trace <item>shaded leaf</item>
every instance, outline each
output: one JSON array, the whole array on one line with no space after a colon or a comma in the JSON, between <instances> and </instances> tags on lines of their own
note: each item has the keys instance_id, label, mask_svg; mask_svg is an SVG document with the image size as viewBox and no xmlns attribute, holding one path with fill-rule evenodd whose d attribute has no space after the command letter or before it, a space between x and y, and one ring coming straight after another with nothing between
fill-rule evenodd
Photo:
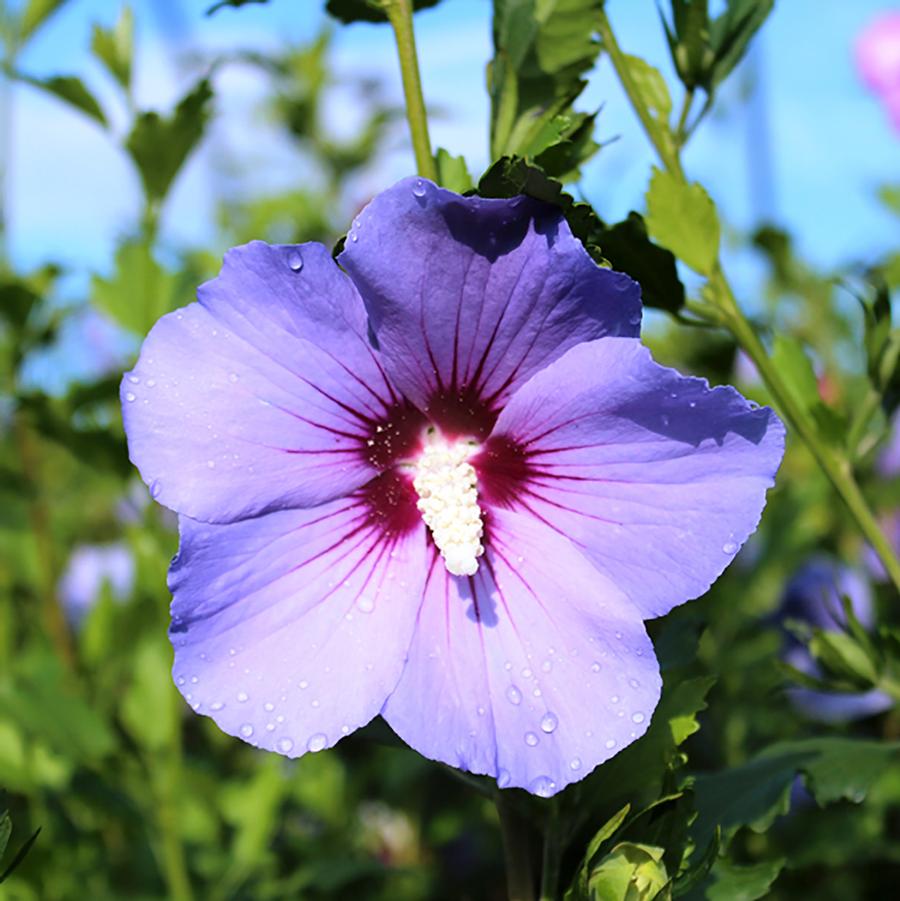
<instances>
[{"instance_id":1,"label":"shaded leaf","mask_svg":"<svg viewBox=\"0 0 900 901\"><path fill-rule=\"evenodd\" d=\"M171 745L177 730L182 703L181 698L172 681L171 673L172 653L168 643L149 638L138 645L133 655L132 680L122 700L120 715L125 727L138 744L150 751L160 751Z\"/></svg>"},{"instance_id":2,"label":"shaded leaf","mask_svg":"<svg viewBox=\"0 0 900 901\"><path fill-rule=\"evenodd\" d=\"M155 112L145 112L138 116L126 141L126 147L139 171L145 192L150 199L163 200L173 181L190 153L201 139L210 114L209 105L212 95L211 83L204 78L179 102L172 116L164 117Z\"/></svg>"},{"instance_id":3,"label":"shaded leaf","mask_svg":"<svg viewBox=\"0 0 900 901\"><path fill-rule=\"evenodd\" d=\"M388 21L383 8L389 0L328 0L325 9L333 17L346 24L357 22L383 23ZM436 6L441 0L413 0L414 12Z\"/></svg>"},{"instance_id":4,"label":"shaded leaf","mask_svg":"<svg viewBox=\"0 0 900 901\"><path fill-rule=\"evenodd\" d=\"M725 79L744 56L749 42L768 17L774 6L774 0L727 0L726 10L710 25L710 43L715 55L709 82L713 88Z\"/></svg>"},{"instance_id":5,"label":"shaded leaf","mask_svg":"<svg viewBox=\"0 0 900 901\"><path fill-rule=\"evenodd\" d=\"M40 78L24 75L20 73L16 77L21 81L48 93L89 116L105 127L107 123L105 115L97 100L78 77L70 76L54 76L46 78Z\"/></svg>"},{"instance_id":6,"label":"shaded leaf","mask_svg":"<svg viewBox=\"0 0 900 901\"><path fill-rule=\"evenodd\" d=\"M707 901L755 901L768 895L770 888L787 862L783 858L747 866L736 865L725 859L720 859L713 868L711 875L711 881L706 891Z\"/></svg>"},{"instance_id":7,"label":"shaded leaf","mask_svg":"<svg viewBox=\"0 0 900 901\"><path fill-rule=\"evenodd\" d=\"M715 207L707 192L697 183L686 183L667 171L655 168L647 195L647 227L651 236L693 269L702 275L710 275L717 259L720 239L720 227Z\"/></svg>"},{"instance_id":8,"label":"shaded leaf","mask_svg":"<svg viewBox=\"0 0 900 901\"><path fill-rule=\"evenodd\" d=\"M12 831L12 825L10 816L8 811L4 810L0 816L0 860L3 857Z\"/></svg>"},{"instance_id":9,"label":"shaded leaf","mask_svg":"<svg viewBox=\"0 0 900 901\"><path fill-rule=\"evenodd\" d=\"M4 871L0 875L0 885L9 878L9 877L23 861L40 834L42 827L38 827L32 835L25 841Z\"/></svg>"}]
</instances>

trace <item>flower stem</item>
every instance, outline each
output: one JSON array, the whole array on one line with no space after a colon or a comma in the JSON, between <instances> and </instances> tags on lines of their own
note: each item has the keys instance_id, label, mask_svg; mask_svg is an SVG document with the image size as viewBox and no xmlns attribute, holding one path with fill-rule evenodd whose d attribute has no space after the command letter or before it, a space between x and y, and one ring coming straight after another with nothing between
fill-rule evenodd
<instances>
[{"instance_id":1,"label":"flower stem","mask_svg":"<svg viewBox=\"0 0 900 901\"><path fill-rule=\"evenodd\" d=\"M527 825L502 792L498 791L495 796L495 804L499 817L503 844L508 896L509 901L535 901L534 880L529 846Z\"/></svg>"},{"instance_id":2,"label":"flower stem","mask_svg":"<svg viewBox=\"0 0 900 901\"><path fill-rule=\"evenodd\" d=\"M422 90L414 36L412 0L382 0L383 6L394 33L400 66L408 122L418 173L424 177L437 181L437 171L430 144L426 110Z\"/></svg>"},{"instance_id":3,"label":"flower stem","mask_svg":"<svg viewBox=\"0 0 900 901\"><path fill-rule=\"evenodd\" d=\"M900 559L877 522L853 475L852 467L846 455L823 441L813 420L804 407L797 401L769 356L755 330L744 314L718 261L708 283L723 318L723 323L754 362L778 409L794 433L801 438L848 508L860 531L879 556L893 583L900 591ZM598 32L624 90L663 166L675 177L686 183L677 148L667 125L653 118L634 80L626 57L619 47L605 12L601 9L598 18Z\"/></svg>"},{"instance_id":4,"label":"flower stem","mask_svg":"<svg viewBox=\"0 0 900 901\"><path fill-rule=\"evenodd\" d=\"M559 805L557 799L552 799L549 804L550 808L545 826L543 846L543 852L540 901L556 901L559 881L560 860L563 848L559 810Z\"/></svg>"}]
</instances>

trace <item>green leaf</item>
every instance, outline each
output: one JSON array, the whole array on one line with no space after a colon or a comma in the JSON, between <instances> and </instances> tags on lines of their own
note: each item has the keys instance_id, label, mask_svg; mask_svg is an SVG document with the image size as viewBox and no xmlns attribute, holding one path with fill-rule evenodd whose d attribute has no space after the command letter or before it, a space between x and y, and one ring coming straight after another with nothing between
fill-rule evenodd
<instances>
[{"instance_id":1,"label":"green leaf","mask_svg":"<svg viewBox=\"0 0 900 901\"><path fill-rule=\"evenodd\" d=\"M134 19L131 7L124 4L114 27L108 29L98 24L94 24L92 32L91 50L125 91L129 90L131 82L134 33Z\"/></svg>"},{"instance_id":2,"label":"green leaf","mask_svg":"<svg viewBox=\"0 0 900 901\"><path fill-rule=\"evenodd\" d=\"M40 834L42 827L38 827L32 835L25 841L4 871L0 875L0 884L6 881L22 862L28 853Z\"/></svg>"},{"instance_id":3,"label":"green leaf","mask_svg":"<svg viewBox=\"0 0 900 901\"><path fill-rule=\"evenodd\" d=\"M709 45L709 27L708 0L673 0L672 4L674 24L673 30L660 9L660 14L666 33L673 61L680 79L689 90L708 82L708 71L714 60L715 56Z\"/></svg>"},{"instance_id":4,"label":"green leaf","mask_svg":"<svg viewBox=\"0 0 900 901\"><path fill-rule=\"evenodd\" d=\"M604 0L495 0L493 26L494 56L489 66L488 78L491 101L491 157L516 154L525 156L538 152L534 148L541 145L541 132L561 114L571 114L571 105L585 87L584 74L594 65L600 47L594 36L597 15Z\"/></svg>"},{"instance_id":5,"label":"green leaf","mask_svg":"<svg viewBox=\"0 0 900 901\"><path fill-rule=\"evenodd\" d=\"M177 732L181 708L181 699L173 683L171 673L171 650L168 644L149 637L137 646L133 657L132 680L122 700L120 711L122 723L138 744L150 751L161 751L171 745Z\"/></svg>"},{"instance_id":6,"label":"green leaf","mask_svg":"<svg viewBox=\"0 0 900 901\"><path fill-rule=\"evenodd\" d=\"M642 844L623 842L616 846L594 869L589 879L589 898L593 901L660 901L672 897L667 888L669 880L663 860L664 849Z\"/></svg>"},{"instance_id":7,"label":"green leaf","mask_svg":"<svg viewBox=\"0 0 900 901\"><path fill-rule=\"evenodd\" d=\"M870 688L878 681L878 673L876 664L862 646L852 637L845 632L816 629L809 644L810 652L830 673L847 679L858 688L865 689Z\"/></svg>"},{"instance_id":8,"label":"green leaf","mask_svg":"<svg viewBox=\"0 0 900 901\"><path fill-rule=\"evenodd\" d=\"M41 27L50 16L62 7L67 0L29 0L26 4L19 23L19 41L23 44Z\"/></svg>"},{"instance_id":9,"label":"green leaf","mask_svg":"<svg viewBox=\"0 0 900 901\"><path fill-rule=\"evenodd\" d=\"M329 0L326 4L326 12L346 25L355 22L387 23L387 17L383 9L391 0ZM441 0L413 0L413 10L417 11L436 6Z\"/></svg>"},{"instance_id":10,"label":"green leaf","mask_svg":"<svg viewBox=\"0 0 900 901\"><path fill-rule=\"evenodd\" d=\"M643 102L653 119L668 132L669 120L672 108L672 103L668 88L660 72L654 67L638 56L626 55L630 75L641 96Z\"/></svg>"},{"instance_id":11,"label":"green leaf","mask_svg":"<svg viewBox=\"0 0 900 901\"><path fill-rule=\"evenodd\" d=\"M765 831L778 815L788 812L791 787L798 773L806 773L808 786L818 802L824 804L843 799L861 802L873 782L889 767L900 763L900 742L882 742L825 737L778 743L745 764L717 773L699 775L695 780L694 787L698 815L691 831L698 846L705 847L719 826L727 838L744 825L758 831Z\"/></svg>"},{"instance_id":12,"label":"green leaf","mask_svg":"<svg viewBox=\"0 0 900 901\"><path fill-rule=\"evenodd\" d=\"M183 280L157 262L148 243L144 241L127 241L117 249L113 274L108 279L96 275L92 282L92 300L96 307L106 313L124 328L139 334L145 334L160 316L191 301L191 288Z\"/></svg>"},{"instance_id":13,"label":"green leaf","mask_svg":"<svg viewBox=\"0 0 900 901\"><path fill-rule=\"evenodd\" d=\"M37 78L17 73L16 78L21 81L50 94L89 116L105 127L107 122L104 112L96 99L79 78L72 76L54 76L46 78Z\"/></svg>"},{"instance_id":14,"label":"green leaf","mask_svg":"<svg viewBox=\"0 0 900 901\"><path fill-rule=\"evenodd\" d=\"M710 87L715 87L726 78L743 57L752 38L768 17L774 6L774 0L727 0L726 10L710 25L710 44L715 56L709 79Z\"/></svg>"},{"instance_id":15,"label":"green leaf","mask_svg":"<svg viewBox=\"0 0 900 901\"><path fill-rule=\"evenodd\" d=\"M0 316L16 330L21 330L24 326L32 309L40 302L40 296L27 284L21 279L14 277L0 277Z\"/></svg>"},{"instance_id":16,"label":"green leaf","mask_svg":"<svg viewBox=\"0 0 900 901\"><path fill-rule=\"evenodd\" d=\"M6 850L12 829L11 819L8 811L4 810L0 816L0 861Z\"/></svg>"},{"instance_id":17,"label":"green leaf","mask_svg":"<svg viewBox=\"0 0 900 901\"><path fill-rule=\"evenodd\" d=\"M261 5L267 3L269 0L221 0L210 6L206 11L206 15L210 16L222 9L227 7L238 8L247 5Z\"/></svg>"},{"instance_id":18,"label":"green leaf","mask_svg":"<svg viewBox=\"0 0 900 901\"><path fill-rule=\"evenodd\" d=\"M463 156L453 157L445 148L438 148L436 155L436 161L438 172L438 181L440 185L461 194L472 189L473 183Z\"/></svg>"},{"instance_id":19,"label":"green leaf","mask_svg":"<svg viewBox=\"0 0 900 901\"><path fill-rule=\"evenodd\" d=\"M655 168L647 195L647 227L651 236L694 270L702 275L710 276L717 259L720 237L720 227L714 204L702 186L697 183L686 183L668 172Z\"/></svg>"},{"instance_id":20,"label":"green leaf","mask_svg":"<svg viewBox=\"0 0 900 901\"><path fill-rule=\"evenodd\" d=\"M139 115L126 142L126 147L140 174L146 195L149 199L158 201L164 198L187 157L201 139L210 114L209 103L212 97L212 90L209 81L204 78L181 100L171 116L163 117L155 112L146 112Z\"/></svg>"},{"instance_id":21,"label":"green leaf","mask_svg":"<svg viewBox=\"0 0 900 901\"><path fill-rule=\"evenodd\" d=\"M755 901L768 895L770 888L787 862L783 858L747 866L736 865L725 859L720 859L712 869L711 882L706 891L707 901Z\"/></svg>"},{"instance_id":22,"label":"green leaf","mask_svg":"<svg viewBox=\"0 0 900 901\"><path fill-rule=\"evenodd\" d=\"M597 233L596 238L603 255L614 269L627 273L640 284L643 304L647 307L662 309L675 314L685 305L685 289L678 276L675 258L672 252L652 242L649 238L644 220L637 212L631 212L626 219Z\"/></svg>"}]
</instances>

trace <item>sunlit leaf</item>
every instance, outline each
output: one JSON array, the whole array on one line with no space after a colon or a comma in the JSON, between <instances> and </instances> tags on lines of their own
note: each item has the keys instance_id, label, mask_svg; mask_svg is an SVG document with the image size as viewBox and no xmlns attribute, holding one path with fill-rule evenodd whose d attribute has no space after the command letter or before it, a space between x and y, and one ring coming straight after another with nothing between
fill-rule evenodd
<instances>
[{"instance_id":1,"label":"sunlit leaf","mask_svg":"<svg viewBox=\"0 0 900 901\"><path fill-rule=\"evenodd\" d=\"M705 897L710 901L755 901L768 895L771 887L786 863L784 857L770 861L766 861L752 865L736 865L725 859L720 859L712 869L710 883L707 888Z\"/></svg>"},{"instance_id":2,"label":"sunlit leaf","mask_svg":"<svg viewBox=\"0 0 900 901\"><path fill-rule=\"evenodd\" d=\"M455 157L443 148L438 148L436 155L436 162L438 170L438 181L442 186L458 193L464 193L472 189L473 185L464 157L460 155Z\"/></svg>"},{"instance_id":3,"label":"sunlit leaf","mask_svg":"<svg viewBox=\"0 0 900 901\"><path fill-rule=\"evenodd\" d=\"M702 186L696 183L687 184L671 173L655 168L647 195L647 208L646 223L651 236L694 270L703 275L710 275L718 256L720 228L715 206Z\"/></svg>"},{"instance_id":4,"label":"sunlit leaf","mask_svg":"<svg viewBox=\"0 0 900 901\"><path fill-rule=\"evenodd\" d=\"M24 43L46 22L48 18L65 4L68 0L27 0L19 22L19 41Z\"/></svg>"},{"instance_id":5,"label":"sunlit leaf","mask_svg":"<svg viewBox=\"0 0 900 901\"><path fill-rule=\"evenodd\" d=\"M103 64L124 90L128 91L131 83L134 32L134 17L130 6L124 5L113 28L106 28L98 24L93 25L91 45L92 52Z\"/></svg>"},{"instance_id":6,"label":"sunlit leaf","mask_svg":"<svg viewBox=\"0 0 900 901\"><path fill-rule=\"evenodd\" d=\"M159 751L171 745L177 730L183 702L171 679L172 651L167 641L148 638L139 644L133 653L130 684L122 699L120 714L123 724L137 743L150 751Z\"/></svg>"}]
</instances>

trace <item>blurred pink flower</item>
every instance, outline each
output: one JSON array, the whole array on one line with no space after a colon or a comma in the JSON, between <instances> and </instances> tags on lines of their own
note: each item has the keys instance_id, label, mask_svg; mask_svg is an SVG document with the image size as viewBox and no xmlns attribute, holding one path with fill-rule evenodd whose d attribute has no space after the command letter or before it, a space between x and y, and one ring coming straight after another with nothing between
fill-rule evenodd
<instances>
[{"instance_id":1,"label":"blurred pink flower","mask_svg":"<svg viewBox=\"0 0 900 901\"><path fill-rule=\"evenodd\" d=\"M857 67L863 80L881 99L895 128L900 132L900 11L884 13L875 19L857 36L855 51Z\"/></svg>"}]
</instances>

